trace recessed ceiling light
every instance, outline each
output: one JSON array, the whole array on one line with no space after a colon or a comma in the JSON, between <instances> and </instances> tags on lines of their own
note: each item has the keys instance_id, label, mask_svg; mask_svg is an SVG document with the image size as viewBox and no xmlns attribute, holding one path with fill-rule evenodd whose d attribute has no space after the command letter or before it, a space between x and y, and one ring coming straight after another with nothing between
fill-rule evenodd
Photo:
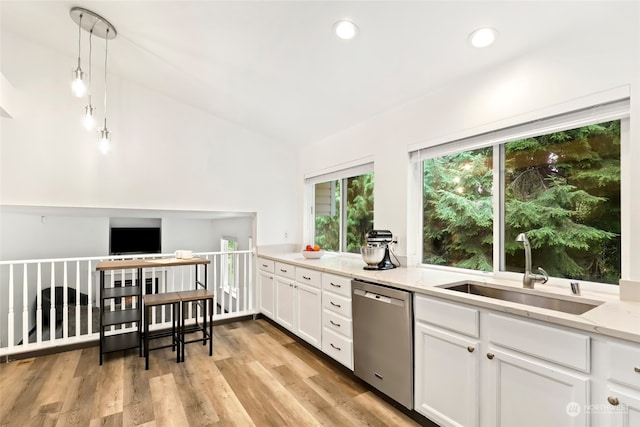
<instances>
[{"instance_id":1,"label":"recessed ceiling light","mask_svg":"<svg viewBox=\"0 0 640 427\"><path fill-rule=\"evenodd\" d=\"M486 47L492 44L495 40L498 34L496 30L492 28L481 28L476 30L469 35L468 39L472 46L480 48Z\"/></svg>"},{"instance_id":2,"label":"recessed ceiling light","mask_svg":"<svg viewBox=\"0 0 640 427\"><path fill-rule=\"evenodd\" d=\"M333 26L337 36L342 39L347 40L353 39L357 36L358 32L358 28L355 24L350 21L346 20L342 20L337 22Z\"/></svg>"}]
</instances>

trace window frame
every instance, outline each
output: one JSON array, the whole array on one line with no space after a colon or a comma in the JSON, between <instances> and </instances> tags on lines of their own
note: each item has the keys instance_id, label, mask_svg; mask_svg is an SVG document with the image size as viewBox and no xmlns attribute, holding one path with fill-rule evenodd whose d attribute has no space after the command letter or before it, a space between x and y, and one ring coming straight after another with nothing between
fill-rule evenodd
<instances>
[{"instance_id":1,"label":"window frame","mask_svg":"<svg viewBox=\"0 0 640 427\"><path fill-rule=\"evenodd\" d=\"M414 217L417 222L416 258L418 266L427 268L516 281L522 279L522 273L511 272L504 270L505 264L504 250L505 226L504 161L504 145L510 141L528 137L532 137L614 120L621 120L620 148L621 198L621 245L622 249L621 264L621 278L625 278L630 260L624 249L629 247L626 241L629 237L630 222L629 215L624 214L628 201L629 184L628 180L630 164L625 160L623 153L627 152L630 141L630 98L626 96L596 105L555 115L529 122L450 141L409 149L410 172L413 176L413 189L415 196L410 204L409 209L417 213ZM490 146L493 147L494 160L493 165L493 270L488 272L441 265L426 264L422 262L423 254L423 222L422 218L423 198L423 160ZM609 293L619 293L619 286L606 283L580 280L581 285L586 289ZM568 287L572 279L550 277L548 284L557 286Z\"/></svg>"}]
</instances>

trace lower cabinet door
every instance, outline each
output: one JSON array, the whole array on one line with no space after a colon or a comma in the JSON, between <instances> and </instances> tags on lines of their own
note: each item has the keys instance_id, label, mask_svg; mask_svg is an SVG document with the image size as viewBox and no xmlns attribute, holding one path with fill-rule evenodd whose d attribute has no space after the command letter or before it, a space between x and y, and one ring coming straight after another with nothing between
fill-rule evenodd
<instances>
[{"instance_id":1,"label":"lower cabinet door","mask_svg":"<svg viewBox=\"0 0 640 427\"><path fill-rule=\"evenodd\" d=\"M295 287L294 289L295 282L294 280L276 276L275 279L275 315L274 320L291 331L295 331L295 327L294 323L295 319Z\"/></svg>"},{"instance_id":2,"label":"lower cabinet door","mask_svg":"<svg viewBox=\"0 0 640 427\"><path fill-rule=\"evenodd\" d=\"M321 347L321 340L322 322L321 315L322 311L321 300L321 289L298 283L297 286L296 298L297 302L296 306L297 320L297 335L304 339L311 344L319 348Z\"/></svg>"},{"instance_id":3,"label":"lower cabinet door","mask_svg":"<svg viewBox=\"0 0 640 427\"><path fill-rule=\"evenodd\" d=\"M274 318L274 282L273 273L258 271L257 280L258 278L259 300L259 310L266 316L272 319Z\"/></svg>"},{"instance_id":4,"label":"lower cabinet door","mask_svg":"<svg viewBox=\"0 0 640 427\"><path fill-rule=\"evenodd\" d=\"M640 390L636 390L626 389L622 387L614 386L608 387L607 400L603 405L594 405L594 411L599 411L605 413L609 416L610 421L609 425L613 427L627 427L640 426Z\"/></svg>"},{"instance_id":5,"label":"lower cabinet door","mask_svg":"<svg viewBox=\"0 0 640 427\"><path fill-rule=\"evenodd\" d=\"M460 426L471 427L479 425L479 358L480 353L477 341L464 338L441 329L417 322L415 328L415 410L442 426Z\"/></svg>"},{"instance_id":6,"label":"lower cabinet door","mask_svg":"<svg viewBox=\"0 0 640 427\"><path fill-rule=\"evenodd\" d=\"M484 357L487 368L489 392L487 391L488 405L482 405L488 409L489 425L507 427L515 426L522 427L537 427L541 426L552 427L568 427L587 426L589 417L587 409L590 401L588 376L577 373L518 354L508 353L490 347Z\"/></svg>"}]
</instances>

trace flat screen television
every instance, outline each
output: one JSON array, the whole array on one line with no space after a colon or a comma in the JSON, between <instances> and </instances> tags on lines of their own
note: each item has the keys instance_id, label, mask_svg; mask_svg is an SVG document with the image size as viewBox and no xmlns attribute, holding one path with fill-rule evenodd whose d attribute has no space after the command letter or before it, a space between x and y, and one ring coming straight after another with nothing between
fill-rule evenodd
<instances>
[{"instance_id":1,"label":"flat screen television","mask_svg":"<svg viewBox=\"0 0 640 427\"><path fill-rule=\"evenodd\" d=\"M161 253L161 229L158 227L110 227L110 255L134 254Z\"/></svg>"}]
</instances>

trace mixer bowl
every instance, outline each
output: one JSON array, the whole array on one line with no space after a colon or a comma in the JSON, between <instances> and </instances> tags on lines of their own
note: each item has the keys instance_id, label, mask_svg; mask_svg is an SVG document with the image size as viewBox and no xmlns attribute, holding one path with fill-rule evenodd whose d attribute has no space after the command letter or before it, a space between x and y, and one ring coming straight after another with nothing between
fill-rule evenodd
<instances>
[{"instance_id":1,"label":"mixer bowl","mask_svg":"<svg viewBox=\"0 0 640 427\"><path fill-rule=\"evenodd\" d=\"M385 248L381 246L361 246L360 251L363 259L368 266L375 266L381 262L384 257L385 253Z\"/></svg>"}]
</instances>

